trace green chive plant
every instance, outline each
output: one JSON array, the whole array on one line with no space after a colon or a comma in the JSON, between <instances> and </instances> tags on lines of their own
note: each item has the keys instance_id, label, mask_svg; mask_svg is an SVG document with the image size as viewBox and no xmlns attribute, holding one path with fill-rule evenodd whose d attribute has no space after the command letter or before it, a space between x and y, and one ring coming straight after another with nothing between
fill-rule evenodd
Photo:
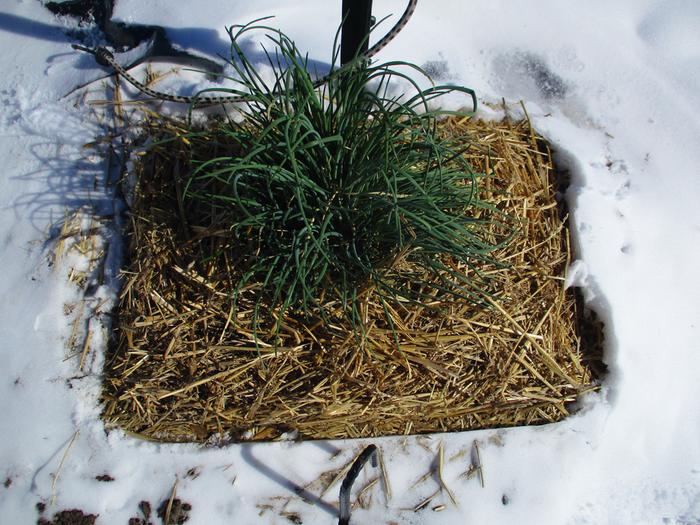
<instances>
[{"instance_id":1,"label":"green chive plant","mask_svg":"<svg viewBox=\"0 0 700 525\"><path fill-rule=\"evenodd\" d=\"M316 83L310 74L308 60L287 36L266 26L250 24L228 32L231 38L231 64L239 87L226 91L248 97L240 108L244 119L221 121L209 135L235 152L199 162L186 182L184 201L187 208L199 207L211 210L210 217L229 229L237 268L242 268L233 299L257 282L253 326L257 328L263 309L275 311L279 323L290 309L309 316L326 318L338 308L356 327L361 326L360 305L364 292L371 289L386 311L392 301L425 303L444 293L479 302L488 291L488 281L477 269L500 242L493 235L492 221L507 222L493 207L479 199L477 178L464 158L465 145L439 135L438 120L450 112L434 109L436 98L449 93L464 93L476 107L475 93L469 88L443 85L421 89L404 70L422 71L412 63L396 62L374 65L362 58L344 67L333 68L323 83ZM273 78L266 81L241 48L241 40L250 30L266 30L275 50L264 54ZM413 95L393 94L395 79L413 91ZM332 64L339 55L336 36ZM397 261L405 262L403 271L396 270Z\"/></svg>"}]
</instances>

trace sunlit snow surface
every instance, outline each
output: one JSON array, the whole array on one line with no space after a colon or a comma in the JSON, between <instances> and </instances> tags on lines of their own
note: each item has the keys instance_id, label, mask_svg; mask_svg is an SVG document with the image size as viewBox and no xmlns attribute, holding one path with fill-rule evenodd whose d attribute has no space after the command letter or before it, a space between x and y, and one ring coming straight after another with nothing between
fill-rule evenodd
<instances>
[{"instance_id":1,"label":"sunlit snow surface","mask_svg":"<svg viewBox=\"0 0 700 525\"><path fill-rule=\"evenodd\" d=\"M443 80L476 88L486 119L501 115L486 104L524 101L537 129L556 146L559 160L571 170L570 202L578 257L571 280L585 288L588 301L606 323L606 359L611 372L601 393L585 398L581 412L562 423L545 427L373 440L382 450L391 487L391 498L381 483L371 489L371 505L352 514L354 524L659 524L698 525L700 518L700 266L700 5L697 1L471 1L421 0L410 24L378 57L424 64ZM365 445L361 441L234 445L223 448L154 445L104 430L97 405L102 359L92 354L82 374L76 356L66 360L71 328L65 305L78 302L78 289L68 281L68 269L82 263L78 260L49 261L56 225L68 211L91 202L106 217L118 210L104 184L104 162L82 147L102 132L85 106L74 107L75 97L60 98L76 85L96 77L103 71L88 56L71 51L65 30L75 23L56 19L35 0L4 0L0 6L0 157L2 161L0 201L0 298L0 524L36 523L36 503L45 502L47 518L62 509L78 508L99 516L98 524L126 524L142 499L157 505L169 496L177 479L177 497L193 504L189 524L291 523L296 514L304 524L336 523L337 486L320 498L319 474L343 466ZM163 25L178 46L215 57L228 51L225 26L268 15L321 67L327 67L341 2L199 0L195 2L119 0L114 16L125 21ZM441 443L445 454L444 479L458 505L443 490L420 512L413 509L441 487L435 476L420 480L434 465ZM170 78L159 87L183 94L201 89L207 81L192 72ZM484 479L464 477L475 440L479 443ZM403 11L402 1L374 0L376 18ZM110 282L93 289L92 306L115 299ZM108 253L118 245L105 220L99 248ZM358 486L377 474L369 467L360 475ZM99 482L94 477L108 473L115 481Z\"/></svg>"}]
</instances>

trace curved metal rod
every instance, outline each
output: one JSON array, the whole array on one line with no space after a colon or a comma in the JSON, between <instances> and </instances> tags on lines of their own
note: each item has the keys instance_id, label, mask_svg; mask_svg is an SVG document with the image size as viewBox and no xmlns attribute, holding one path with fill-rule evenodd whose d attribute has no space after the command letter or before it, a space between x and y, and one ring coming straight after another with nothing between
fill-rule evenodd
<instances>
[{"instance_id":1,"label":"curved metal rod","mask_svg":"<svg viewBox=\"0 0 700 525\"><path fill-rule=\"evenodd\" d=\"M349 525L351 511L350 498L351 489L355 481L366 462L371 459L372 466L376 468L378 464L377 455L377 447L373 443L364 449L353 463L341 485L340 492L340 513L338 525Z\"/></svg>"}]
</instances>

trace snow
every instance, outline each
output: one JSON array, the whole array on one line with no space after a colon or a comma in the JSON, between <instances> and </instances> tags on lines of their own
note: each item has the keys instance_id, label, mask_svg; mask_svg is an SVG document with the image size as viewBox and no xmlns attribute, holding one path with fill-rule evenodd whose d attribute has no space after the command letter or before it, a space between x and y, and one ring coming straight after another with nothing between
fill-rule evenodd
<instances>
[{"instance_id":1,"label":"snow","mask_svg":"<svg viewBox=\"0 0 700 525\"><path fill-rule=\"evenodd\" d=\"M571 269L570 282L584 286L588 302L606 322L606 359L611 371L601 392L584 398L581 410L564 422L550 426L370 440L381 448L391 488L391 498L381 482L371 489L372 505L353 512L352 523L451 524L696 524L700 522L700 382L700 281L697 277L700 236L700 4L692 0L553 1L421 1L410 24L381 54L381 60L403 59L435 68L447 79L476 89L484 116L497 117L502 96L510 103L509 112L516 116L522 99L537 129L555 145L559 160L571 170L572 184L568 192L578 260ZM84 373L68 345L76 316L107 310L114 298L114 283L96 284L94 294L84 300L68 278L70 269L85 263L67 243L65 257L54 261L58 225L68 212L89 204L106 218L117 210L101 158L82 146L104 132L88 108L63 95L101 72L89 56L72 51L65 30L75 23L55 18L34 0L5 0L0 9L0 150L3 161L0 200L0 242L2 250L0 325L0 523L35 523L37 501L47 503L46 515L74 507L99 516L98 523L121 525L137 514L138 501L147 500L155 507L168 498L177 479L177 496L193 505L189 523L292 523L282 512L297 513L304 523L336 523L337 485L321 497L320 473L344 466L368 441L249 444L214 448L146 443L104 428L97 404L106 328L96 329ZM175 44L215 57L228 51L224 26L268 15L316 60L327 65L341 2L306 2L201 0L197 4L119 0L114 18L165 26ZM420 480L434 466L441 446L445 453L444 479L459 505L455 506L444 489L421 511L412 510L441 487L436 475ZM169 78L161 87L182 93L199 89L209 82L191 73ZM101 221L94 242L114 260L119 247L108 220ZM376 18L404 10L402 0L375 1ZM478 442L484 479L464 477ZM368 465L358 479L358 486L377 473ZM108 325L107 317L97 313L90 322ZM115 478L111 483L94 480L103 473Z\"/></svg>"}]
</instances>

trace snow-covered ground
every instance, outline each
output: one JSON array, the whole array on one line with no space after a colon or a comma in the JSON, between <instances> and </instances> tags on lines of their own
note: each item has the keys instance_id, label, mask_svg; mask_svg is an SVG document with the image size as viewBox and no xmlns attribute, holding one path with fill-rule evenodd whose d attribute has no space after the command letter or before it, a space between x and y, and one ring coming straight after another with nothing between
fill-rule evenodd
<instances>
[{"instance_id":1,"label":"snow-covered ground","mask_svg":"<svg viewBox=\"0 0 700 525\"><path fill-rule=\"evenodd\" d=\"M421 0L410 24L380 55L381 60L402 59L426 65L447 80L473 87L483 103L525 102L536 128L550 139L573 176L569 196L579 260L572 267L570 280L585 287L587 298L606 323L606 359L611 371L601 392L584 399L580 413L554 426L372 440L382 451L391 491L380 482L368 490L369 506L352 513L356 524L700 524L700 295L700 167L700 4L697 0L473 1ZM233 445L222 448L156 445L104 430L97 405L104 340L97 324L80 372L82 346L71 356L72 321L92 310L103 311L114 297L110 281L95 287L85 302L69 271L86 262L66 238L63 258L54 258L62 234L54 226L79 205L92 204L107 216L115 211L102 159L82 146L104 131L89 109L62 95L101 72L90 56L72 51L65 30L75 22L55 18L36 0L3 0L0 4L0 182L0 258L0 524L36 523L38 501L46 504L45 516L74 507L99 516L96 523L123 524L138 513L138 502L148 499L154 507L171 495L175 482L178 497L193 504L189 524L293 523L296 515L305 524L336 523L337 485L321 496L320 474L348 463L365 443L352 441ZM268 15L318 62L328 62L341 1L201 0L194 2L119 0L114 17L127 21L163 25L177 45L214 56L228 51L225 26ZM181 93L202 88L207 80L185 73L158 86ZM443 489L421 510L413 510L442 487L436 475L425 477L444 449L443 479L456 501ZM114 255L118 240L110 237L107 220L93 248ZM376 16L402 12L402 0L375 0ZM484 478L463 476L474 456L477 442ZM358 487L377 474L369 465L358 478ZM109 483L94 479L105 473L115 479ZM497 116L485 103L482 115Z\"/></svg>"}]
</instances>

